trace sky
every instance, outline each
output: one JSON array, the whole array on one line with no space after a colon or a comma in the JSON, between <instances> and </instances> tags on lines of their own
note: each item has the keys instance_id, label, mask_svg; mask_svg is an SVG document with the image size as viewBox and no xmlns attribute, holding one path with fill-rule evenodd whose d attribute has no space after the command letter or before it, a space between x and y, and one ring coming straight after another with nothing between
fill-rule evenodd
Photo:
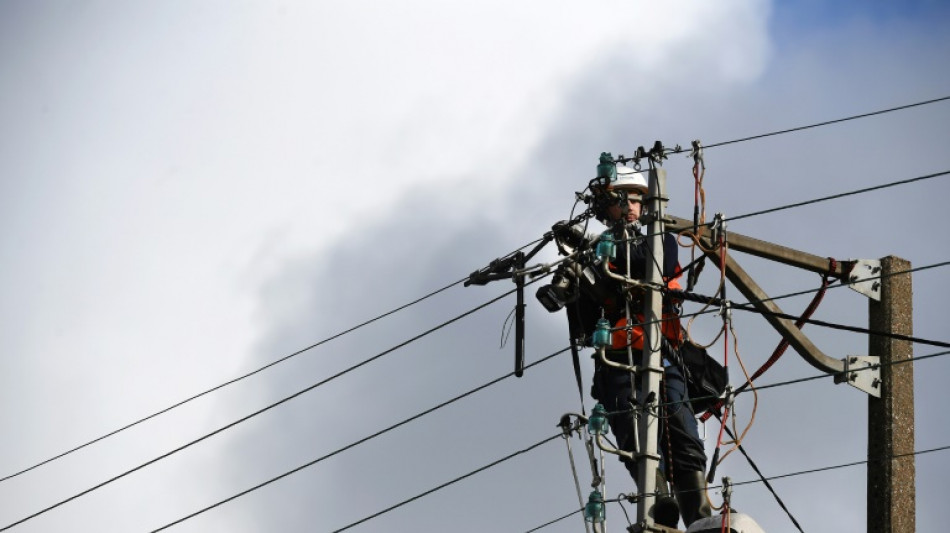
<instances>
[{"instance_id":1,"label":"sky","mask_svg":"<svg viewBox=\"0 0 950 533\"><path fill-rule=\"evenodd\" d=\"M4 349L0 364L0 477L8 476L455 282L570 217L575 195L593 177L600 152L631 155L638 146L714 143L950 96L950 8L938 1L888 2L747 1L695 2L399 2L11 2L0 3L0 328ZM512 344L500 344L511 296L188 448L14 527L12 531L150 531L201 510L512 371ZM175 531L334 531L556 434L560 415L581 409L568 354L564 355L170 528ZM101 483L402 343L513 288L501 280L484 287L457 287L81 450L0 483L0 528ZM949 170L946 148L950 103L946 102L706 150L706 211L728 217ZM836 259L900 257L919 267L948 262L944 214L950 182L943 177L734 221L728 230ZM527 531L579 507L564 443L559 439L355 527L351 531ZM767 476L866 460L867 401L861 392L825 379L762 391L744 447ZM866 469L859 466L776 480L774 487L806 532L864 528ZM943 409L950 361L939 357L915 363L916 450L950 445ZM947 343L942 304L949 296L943 266L914 273L914 335ZM950 462L946 451L917 456L917 528L936 531ZM528 291L526 359L534 362L567 346L566 319L540 307ZM771 296L817 288L820 277L735 252L735 257ZM747 367L759 367L780 339L759 316L735 313L738 350ZM792 531L788 518L760 483L737 486L732 502L768 531ZM814 319L866 327L867 299L845 287L829 291ZM671 214L686 218L693 212L692 161L678 153L666 162ZM867 336L808 326L805 333L830 357L867 354ZM758 382L766 384L817 374L792 350ZM634 491L634 485L617 462L608 458L607 497ZM737 481L756 479L743 458L733 453L716 471ZM706 316L692 324L694 339L711 341L720 323ZM624 514L616 503L606 509L610 531L624 531ZM581 531L581 518L571 516L542 531ZM749 394L737 401L739 422L749 423L753 405ZM696 292L713 293L718 279L708 266ZM801 312L809 296L781 300L785 312ZM590 484L583 457L577 456L583 492ZM718 426L705 424L706 446L711 450ZM592 367L584 353L585 403ZM917 357L940 351L918 343ZM550 246L536 260L556 258Z\"/></svg>"}]
</instances>

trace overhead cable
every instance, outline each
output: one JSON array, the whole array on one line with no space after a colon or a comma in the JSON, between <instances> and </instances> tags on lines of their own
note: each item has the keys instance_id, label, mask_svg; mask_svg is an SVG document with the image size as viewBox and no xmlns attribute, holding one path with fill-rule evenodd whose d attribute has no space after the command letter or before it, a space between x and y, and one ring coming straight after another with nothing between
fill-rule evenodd
<instances>
[{"instance_id":1,"label":"overhead cable","mask_svg":"<svg viewBox=\"0 0 950 533\"><path fill-rule=\"evenodd\" d=\"M818 375L790 380L766 385L757 385L756 389L760 391L766 389L791 385L825 378L832 377L832 374L821 374ZM921 356L915 356L888 363L886 364L892 366L902 364L910 363L943 356L950 355L950 351L945 351ZM871 366L865 368L853 370L855 372L870 370ZM879 364L879 366L885 366L885 364Z\"/></svg>"},{"instance_id":2,"label":"overhead cable","mask_svg":"<svg viewBox=\"0 0 950 533\"><path fill-rule=\"evenodd\" d=\"M880 462L942 451L950 450L950 445L943 446L897 454L893 454L881 457L816 468L767 477L769 481L824 472L848 467L864 465L873 462ZM577 509L565 515L529 530L525 533L532 533L583 511L583 509ZM604 499L605 503L613 503L642 496L645 494L635 494L631 495L622 495L618 498ZM745 481L731 482L732 486L748 485L763 482L759 478ZM705 489L721 489L721 485L710 485Z\"/></svg>"},{"instance_id":3,"label":"overhead cable","mask_svg":"<svg viewBox=\"0 0 950 533\"><path fill-rule=\"evenodd\" d=\"M778 382L765 385L756 385L754 389L760 392L763 390L792 385L833 377L833 374L824 373L815 375ZM950 355L950 350L921 356L915 356L887 363L878 363L878 367L893 366ZM711 396L701 396L684 400L657 403L657 407L674 407L695 400L715 399L719 397ZM635 412L635 408L630 408L617 411L610 411L611 415ZM854 372L870 371L874 367L866 367L852 370ZM738 396L748 391L746 390L736 390L733 395Z\"/></svg>"},{"instance_id":4,"label":"overhead cable","mask_svg":"<svg viewBox=\"0 0 950 533\"><path fill-rule=\"evenodd\" d=\"M170 411L197 399L257 374L269 368L322 345L425 300L461 283L466 279L463 278L414 300L363 322L280 358L272 362L202 392L196 394L151 414L94 439L7 476L0 478L0 482L13 478L87 447Z\"/></svg>"},{"instance_id":5,"label":"overhead cable","mask_svg":"<svg viewBox=\"0 0 950 533\"><path fill-rule=\"evenodd\" d=\"M938 447L910 452L890 455L876 458L811 469L773 476L767 478L772 481L780 479L823 472L854 466L864 465L873 462L880 462L914 456L922 455L935 452L950 450L950 445L946 445ZM753 484L759 482L759 480L749 480L740 482L733 482L734 486Z\"/></svg>"},{"instance_id":6,"label":"overhead cable","mask_svg":"<svg viewBox=\"0 0 950 533\"><path fill-rule=\"evenodd\" d=\"M876 331L871 329L814 319L800 317L786 313L753 308L754 302L740 303L723 300L719 298L676 290L670 290L669 293L675 297L706 304L721 305L726 304L734 309L792 320L827 328L879 336L899 340L939 347L950 348L950 342L939 341L891 332ZM950 266L950 261L944 262L868 278L866 280L877 280L902 274L939 267ZM771 301L814 292L822 290L819 288L761 300L757 302ZM848 285L836 285L832 287L843 287Z\"/></svg>"},{"instance_id":7,"label":"overhead cable","mask_svg":"<svg viewBox=\"0 0 950 533\"><path fill-rule=\"evenodd\" d=\"M736 447L745 458L752 469L759 477L761 481L796 528L800 533L804 533L802 527L781 498L777 493L767 477L766 478L757 465L748 454L743 446L740 442ZM735 437L728 427L724 426L726 431L734 441Z\"/></svg>"},{"instance_id":8,"label":"overhead cable","mask_svg":"<svg viewBox=\"0 0 950 533\"><path fill-rule=\"evenodd\" d=\"M500 382L515 375L513 371L419 413L334 451L240 492L165 525L153 531L160 531L199 515L291 475L384 434L464 398ZM545 362L569 350L571 347L567 347L525 366L525 370Z\"/></svg>"},{"instance_id":9,"label":"overhead cable","mask_svg":"<svg viewBox=\"0 0 950 533\"><path fill-rule=\"evenodd\" d=\"M773 136L839 123L888 113L950 100L950 95L938 98L924 101L871 112L817 123L788 129L771 132L728 141L709 144L704 146L705 149L713 148Z\"/></svg>"},{"instance_id":10,"label":"overhead cable","mask_svg":"<svg viewBox=\"0 0 950 533\"><path fill-rule=\"evenodd\" d=\"M943 171L917 177L880 185L855 190L843 193L828 196L773 208L767 209L729 218L730 222L742 219L771 213L840 198L907 184L943 176L950 175L950 171Z\"/></svg>"},{"instance_id":11,"label":"overhead cable","mask_svg":"<svg viewBox=\"0 0 950 533\"><path fill-rule=\"evenodd\" d=\"M824 373L815 375L773 383L765 385L756 385L755 389L760 392L767 389L787 386L833 377L833 374ZM950 355L950 351L945 351L921 356L915 356L887 363L877 363L879 367L888 366L894 366L943 356ZM859 372L872 370L873 366L852 370L852 372ZM746 390L737 390L734 394L738 396L746 392ZM664 405L671 405L684 402L670 402ZM706 398L714 399L711 396Z\"/></svg>"},{"instance_id":12,"label":"overhead cable","mask_svg":"<svg viewBox=\"0 0 950 533\"><path fill-rule=\"evenodd\" d=\"M280 358L251 371L196 394L103 435L21 470L0 478L0 483L28 472L66 456L175 409L211 393L255 375L267 369L359 329L428 299L464 282L469 276L458 280L407 303L399 306L317 342ZM518 248L520 250L539 243L542 239L537 239Z\"/></svg>"},{"instance_id":13,"label":"overhead cable","mask_svg":"<svg viewBox=\"0 0 950 533\"><path fill-rule=\"evenodd\" d=\"M345 526L339 529L333 531L333 533L339 533L389 512L444 488L479 473L494 467L517 456L531 451L547 443L555 440L561 438L562 432L557 433L523 449L519 450L479 468L403 501Z\"/></svg>"},{"instance_id":14,"label":"overhead cable","mask_svg":"<svg viewBox=\"0 0 950 533\"><path fill-rule=\"evenodd\" d=\"M347 368L331 376L267 406L217 429L183 445L113 477L83 491L23 518L0 529L3 531L36 517L107 485L130 474L166 458L233 427L302 395L401 348L480 310L514 293L516 289L512 289L474 308L444 322L395 346L377 354L361 362Z\"/></svg>"},{"instance_id":15,"label":"overhead cable","mask_svg":"<svg viewBox=\"0 0 950 533\"><path fill-rule=\"evenodd\" d=\"M524 533L532 533L542 529L573 516L579 512L583 512L584 508L579 508L557 518L528 530Z\"/></svg>"},{"instance_id":16,"label":"overhead cable","mask_svg":"<svg viewBox=\"0 0 950 533\"><path fill-rule=\"evenodd\" d=\"M731 306L735 309L792 320L798 319L805 323L827 328L871 335L874 335L896 340L906 341L914 343L946 348L950 348L950 342L939 341L891 332L887 332L877 331L866 328L851 326L814 319L803 319L784 313L755 309L750 306L741 304L734 304Z\"/></svg>"}]
</instances>

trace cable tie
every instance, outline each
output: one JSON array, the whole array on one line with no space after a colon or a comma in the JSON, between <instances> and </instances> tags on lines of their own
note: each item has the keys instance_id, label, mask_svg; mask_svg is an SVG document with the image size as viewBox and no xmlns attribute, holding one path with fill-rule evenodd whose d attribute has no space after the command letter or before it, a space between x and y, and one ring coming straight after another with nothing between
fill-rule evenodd
<instances>
[{"instance_id":1,"label":"cable tie","mask_svg":"<svg viewBox=\"0 0 950 533\"><path fill-rule=\"evenodd\" d=\"M731 385L727 385L725 391L725 395L723 401L723 406L731 411L733 410L735 398L736 395Z\"/></svg>"},{"instance_id":2,"label":"cable tie","mask_svg":"<svg viewBox=\"0 0 950 533\"><path fill-rule=\"evenodd\" d=\"M728 476L724 476L722 479L722 490L721 490L724 503L727 508L731 507L730 501L733 490L732 479Z\"/></svg>"},{"instance_id":3,"label":"cable tie","mask_svg":"<svg viewBox=\"0 0 950 533\"><path fill-rule=\"evenodd\" d=\"M704 158L703 149L701 141L697 139L691 142L692 148L690 152L687 157L691 158L698 164L704 165Z\"/></svg>"},{"instance_id":4,"label":"cable tie","mask_svg":"<svg viewBox=\"0 0 950 533\"><path fill-rule=\"evenodd\" d=\"M728 325L732 322L732 305L731 301L727 300L723 300L720 307L719 315L723 317L723 321Z\"/></svg>"}]
</instances>

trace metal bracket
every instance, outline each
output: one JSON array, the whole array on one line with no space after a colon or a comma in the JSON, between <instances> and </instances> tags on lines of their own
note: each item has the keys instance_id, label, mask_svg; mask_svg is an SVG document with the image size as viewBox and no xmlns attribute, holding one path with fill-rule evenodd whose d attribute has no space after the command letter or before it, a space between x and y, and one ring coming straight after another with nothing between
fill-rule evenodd
<instances>
[{"instance_id":1,"label":"metal bracket","mask_svg":"<svg viewBox=\"0 0 950 533\"><path fill-rule=\"evenodd\" d=\"M879 260L874 260L860 259L858 260L852 260L854 265L851 271L848 275L848 284L850 288L876 301L880 301L881 297L881 264Z\"/></svg>"},{"instance_id":2,"label":"metal bracket","mask_svg":"<svg viewBox=\"0 0 950 533\"><path fill-rule=\"evenodd\" d=\"M839 383L846 382L854 387L867 393L872 396L880 398L881 394L881 383L879 357L869 356L850 356L843 358L844 368L842 373L835 375L834 379L835 383Z\"/></svg>"}]
</instances>

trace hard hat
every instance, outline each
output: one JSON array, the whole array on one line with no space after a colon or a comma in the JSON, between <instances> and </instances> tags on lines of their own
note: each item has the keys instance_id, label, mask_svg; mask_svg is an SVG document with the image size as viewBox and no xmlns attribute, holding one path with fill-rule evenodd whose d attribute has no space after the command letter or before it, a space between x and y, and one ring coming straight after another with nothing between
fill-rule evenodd
<instances>
[{"instance_id":1,"label":"hard hat","mask_svg":"<svg viewBox=\"0 0 950 533\"><path fill-rule=\"evenodd\" d=\"M622 165L617 167L617 176L616 180L611 182L608 189L621 190L631 190L639 192L641 194L645 194L649 188L646 180L642 173L638 172L631 168Z\"/></svg>"}]
</instances>

